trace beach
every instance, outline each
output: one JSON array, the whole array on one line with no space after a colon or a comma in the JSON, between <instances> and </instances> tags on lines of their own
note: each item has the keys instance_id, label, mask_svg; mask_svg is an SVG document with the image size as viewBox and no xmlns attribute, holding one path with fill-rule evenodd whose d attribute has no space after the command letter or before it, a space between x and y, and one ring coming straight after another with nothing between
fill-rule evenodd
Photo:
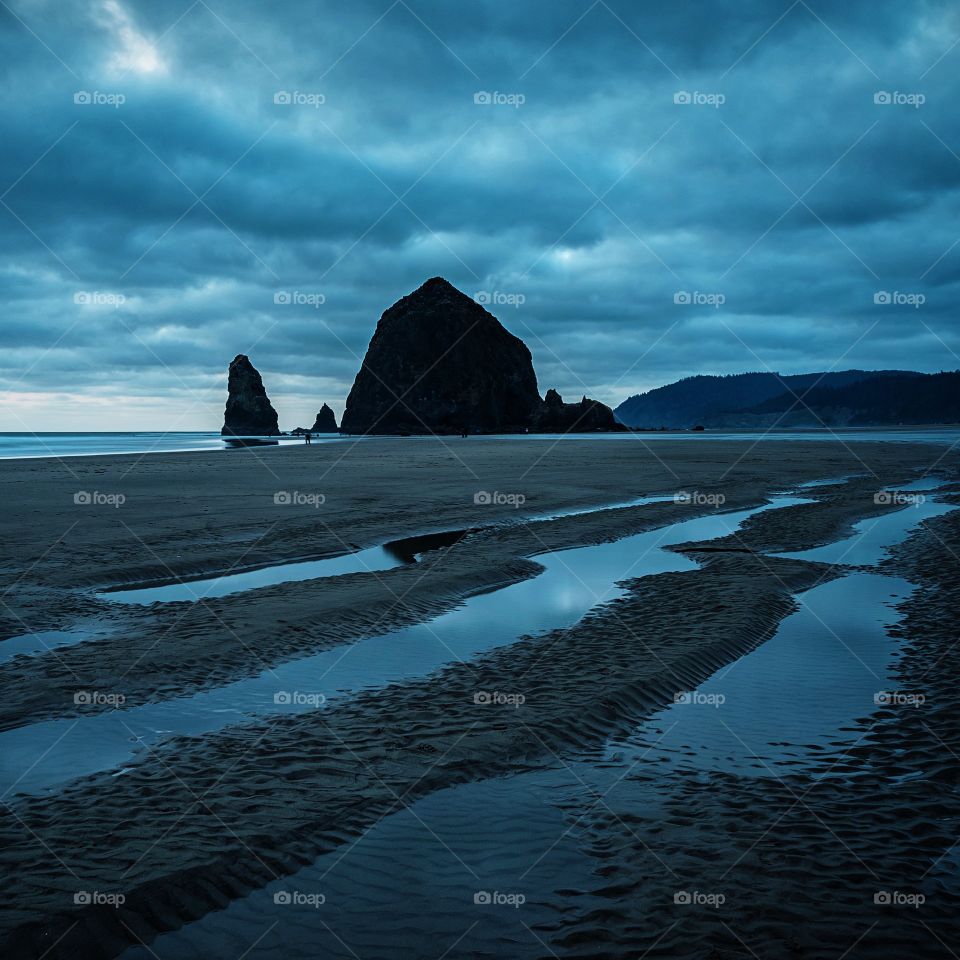
<instances>
[{"instance_id":1,"label":"beach","mask_svg":"<svg viewBox=\"0 0 960 960\"><path fill-rule=\"evenodd\" d=\"M2 461L2 638L25 653L1 659L0 739L4 791L0 848L7 874L1 936L7 957L226 956L311 956L319 938L330 955L397 956L398 943L413 954L627 957L768 956L900 956L922 939L932 957L952 938L958 885L951 852L958 723L951 614L960 588L959 454L947 445L836 440L647 439L637 434L613 439L368 439L303 446ZM432 848L421 882L438 893L395 929L398 878L376 880ZM775 693L791 674L775 657L751 667L804 614L791 654L810 678L809 701ZM752 742L745 733L751 696L772 716L796 717L789 743ZM143 589L193 583L196 596L177 602L124 602L123 589ZM464 835L500 803L508 817L473 854L455 848ZM371 568L327 576L305 565L370 551ZM208 580L258 571L274 582L207 595ZM838 644L804 660L803 643L822 627ZM686 716L710 718L668 750L669 731ZM735 697L722 679L736 669L758 673ZM734 736L715 756L704 746L724 723ZM837 716L817 703L834 670ZM876 660L857 645L875 627ZM442 547L408 539L446 532ZM315 900L297 911L296 893ZM712 702L696 697L710 683Z\"/></svg>"}]
</instances>

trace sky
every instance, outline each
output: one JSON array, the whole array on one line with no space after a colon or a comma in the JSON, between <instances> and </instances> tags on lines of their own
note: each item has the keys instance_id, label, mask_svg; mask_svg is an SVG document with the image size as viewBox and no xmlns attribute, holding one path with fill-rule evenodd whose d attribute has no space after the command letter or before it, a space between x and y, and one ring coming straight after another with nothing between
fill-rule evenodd
<instances>
[{"instance_id":1,"label":"sky","mask_svg":"<svg viewBox=\"0 0 960 960\"><path fill-rule=\"evenodd\" d=\"M228 362L244 352L260 370L284 429L309 424L324 401L339 415L378 318L399 298L438 274L481 302L530 347L542 393L554 386L569 400L584 394L609 403L691 374L893 368L932 371L960 369L957 305L960 262L960 9L955 4L877 0L686 2L591 0L353 0L349 3L225 0L1 0L0 5L0 132L0 430L217 430L222 422Z\"/></svg>"}]
</instances>

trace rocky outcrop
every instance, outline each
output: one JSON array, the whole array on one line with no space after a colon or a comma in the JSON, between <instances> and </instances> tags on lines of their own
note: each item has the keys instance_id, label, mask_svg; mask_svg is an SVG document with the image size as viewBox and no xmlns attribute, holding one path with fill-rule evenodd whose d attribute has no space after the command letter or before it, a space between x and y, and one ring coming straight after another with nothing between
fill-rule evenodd
<instances>
[{"instance_id":1,"label":"rocky outcrop","mask_svg":"<svg viewBox=\"0 0 960 960\"><path fill-rule=\"evenodd\" d=\"M617 422L610 407L584 396L579 403L564 403L559 393L555 389L550 389L535 416L531 428L531 432L549 433L615 431L627 429Z\"/></svg>"},{"instance_id":2,"label":"rocky outcrop","mask_svg":"<svg viewBox=\"0 0 960 960\"><path fill-rule=\"evenodd\" d=\"M338 429L334 412L325 402L317 415L314 423L311 432L316 433L337 433Z\"/></svg>"},{"instance_id":3,"label":"rocky outcrop","mask_svg":"<svg viewBox=\"0 0 960 960\"><path fill-rule=\"evenodd\" d=\"M228 377L228 394L221 436L280 436L277 414L267 396L260 374L245 355L239 355L230 363Z\"/></svg>"},{"instance_id":4,"label":"rocky outcrop","mask_svg":"<svg viewBox=\"0 0 960 960\"><path fill-rule=\"evenodd\" d=\"M382 315L347 400L341 426L343 433L364 434L495 432L525 432L542 404L530 353L524 342L509 333L493 315L442 278L435 277L392 306Z\"/></svg>"}]
</instances>

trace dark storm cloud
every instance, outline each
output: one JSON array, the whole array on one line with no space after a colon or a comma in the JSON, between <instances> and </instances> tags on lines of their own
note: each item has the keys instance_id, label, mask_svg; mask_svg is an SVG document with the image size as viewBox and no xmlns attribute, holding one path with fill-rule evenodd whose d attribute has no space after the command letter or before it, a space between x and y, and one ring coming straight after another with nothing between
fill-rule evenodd
<instances>
[{"instance_id":1,"label":"dark storm cloud","mask_svg":"<svg viewBox=\"0 0 960 960\"><path fill-rule=\"evenodd\" d=\"M365 2L350 4L20 0L0 10L0 66L6 90L0 158L1 366L7 393L74 398L124 397L137 404L146 426L217 426L227 360L247 351L264 373L287 427L308 418L323 399L340 408L379 313L428 277L441 273L469 294L501 295L489 308L531 347L542 387L613 401L685 374L774 368L785 372L848 367L957 368L959 127L956 117L960 19L950 4L767 2L715 4ZM924 303L874 303L882 292L924 298ZM17 416L45 417L42 401L25 400ZM478 91L523 103L474 103ZM109 427L109 408L96 408L94 426ZM704 103L674 103L681 91Z\"/></svg>"}]
</instances>

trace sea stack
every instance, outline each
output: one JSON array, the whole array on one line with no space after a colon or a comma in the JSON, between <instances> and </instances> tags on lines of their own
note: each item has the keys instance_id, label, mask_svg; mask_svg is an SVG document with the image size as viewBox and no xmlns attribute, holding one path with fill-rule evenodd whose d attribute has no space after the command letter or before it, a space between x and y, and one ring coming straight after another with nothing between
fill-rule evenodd
<instances>
[{"instance_id":1,"label":"sea stack","mask_svg":"<svg viewBox=\"0 0 960 960\"><path fill-rule=\"evenodd\" d=\"M334 412L325 402L317 415L313 426L310 432L317 433L337 433L338 429Z\"/></svg>"},{"instance_id":2,"label":"sea stack","mask_svg":"<svg viewBox=\"0 0 960 960\"><path fill-rule=\"evenodd\" d=\"M228 396L226 404L224 424L220 435L227 436L276 436L280 434L277 415L266 393L261 376L246 355L237 355L230 364L228 375Z\"/></svg>"},{"instance_id":3,"label":"sea stack","mask_svg":"<svg viewBox=\"0 0 960 960\"><path fill-rule=\"evenodd\" d=\"M577 403L564 403L559 393L553 389L549 389L534 419L530 432L547 433L621 431L627 429L617 421L611 408L598 401L590 399L585 396Z\"/></svg>"},{"instance_id":4,"label":"sea stack","mask_svg":"<svg viewBox=\"0 0 960 960\"><path fill-rule=\"evenodd\" d=\"M524 432L541 403L530 352L522 341L508 332L495 317L444 279L436 276L389 308L380 319L347 400L340 430L352 434L456 433L465 432Z\"/></svg>"}]
</instances>

